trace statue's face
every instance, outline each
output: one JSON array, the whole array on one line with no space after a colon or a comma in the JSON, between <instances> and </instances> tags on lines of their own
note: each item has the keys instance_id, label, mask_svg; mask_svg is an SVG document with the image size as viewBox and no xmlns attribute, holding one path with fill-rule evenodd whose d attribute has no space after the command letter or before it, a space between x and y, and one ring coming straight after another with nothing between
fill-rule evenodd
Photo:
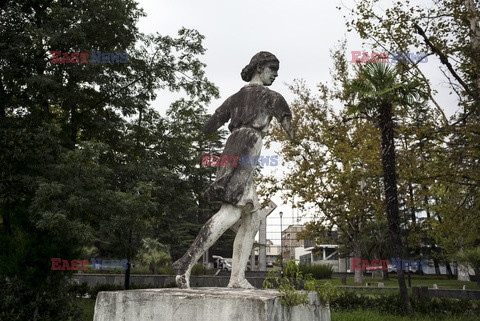
<instances>
[{"instance_id":1,"label":"statue's face","mask_svg":"<svg viewBox=\"0 0 480 321\"><path fill-rule=\"evenodd\" d=\"M266 64L261 72L259 73L259 77L264 86L270 86L278 75L279 64L275 62L271 62Z\"/></svg>"}]
</instances>

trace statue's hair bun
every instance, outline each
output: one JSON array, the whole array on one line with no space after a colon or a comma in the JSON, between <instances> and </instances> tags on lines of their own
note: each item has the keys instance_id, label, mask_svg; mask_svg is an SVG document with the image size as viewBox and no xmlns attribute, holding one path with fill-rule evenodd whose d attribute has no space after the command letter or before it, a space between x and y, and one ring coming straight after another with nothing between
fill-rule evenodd
<instances>
[{"instance_id":1,"label":"statue's hair bun","mask_svg":"<svg viewBox=\"0 0 480 321\"><path fill-rule=\"evenodd\" d=\"M258 66L261 66L267 63L271 62L275 62L279 63L279 61L276 57L276 56L269 52L263 51L261 51L253 56L251 59L250 63L242 69L241 74L242 80L249 82L253 77Z\"/></svg>"},{"instance_id":2,"label":"statue's hair bun","mask_svg":"<svg viewBox=\"0 0 480 321\"><path fill-rule=\"evenodd\" d=\"M251 81L252 78L257 67L250 64L249 64L242 69L241 74L242 80L246 81L247 82Z\"/></svg>"}]
</instances>

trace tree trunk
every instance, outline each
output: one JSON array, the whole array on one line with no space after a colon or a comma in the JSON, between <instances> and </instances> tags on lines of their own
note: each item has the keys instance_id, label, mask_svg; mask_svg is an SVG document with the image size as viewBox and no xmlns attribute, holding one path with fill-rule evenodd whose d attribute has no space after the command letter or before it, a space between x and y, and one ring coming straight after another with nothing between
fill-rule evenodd
<instances>
[{"instance_id":1,"label":"tree trunk","mask_svg":"<svg viewBox=\"0 0 480 321\"><path fill-rule=\"evenodd\" d=\"M474 0L465 0L465 6L468 12L469 32L471 46L472 60L472 70L478 71L474 75L475 89L474 87L476 97L480 96L480 77L478 76L478 72L480 69L480 52L479 54L480 46L480 29L478 13L478 3L476 4Z\"/></svg>"},{"instance_id":2,"label":"tree trunk","mask_svg":"<svg viewBox=\"0 0 480 321\"><path fill-rule=\"evenodd\" d=\"M445 262L446 268L446 273L449 279L453 279L454 275L452 271L452 270L451 266L449 262Z\"/></svg>"},{"instance_id":3,"label":"tree trunk","mask_svg":"<svg viewBox=\"0 0 480 321\"><path fill-rule=\"evenodd\" d=\"M387 270L382 270L382 279L385 280L390 280L388 272L388 268Z\"/></svg>"},{"instance_id":4,"label":"tree trunk","mask_svg":"<svg viewBox=\"0 0 480 321\"><path fill-rule=\"evenodd\" d=\"M37 321L39 317L39 308L38 304L39 298L39 292L36 292L35 307L33 317L33 321Z\"/></svg>"},{"instance_id":5,"label":"tree trunk","mask_svg":"<svg viewBox=\"0 0 480 321\"><path fill-rule=\"evenodd\" d=\"M353 257L356 258L361 258L361 244L360 235L359 231L355 230L353 234ZM358 270L358 269L354 271L354 283L359 284L363 284L363 270Z\"/></svg>"},{"instance_id":6,"label":"tree trunk","mask_svg":"<svg viewBox=\"0 0 480 321\"><path fill-rule=\"evenodd\" d=\"M423 199L423 203L424 209L426 213L427 218L430 219L431 216L430 211L428 200L427 191L428 193L428 188L426 185L422 185L422 190L424 191L425 195ZM430 242L431 246L431 250L430 252L432 256L436 256L437 249L435 241L433 238L428 238L432 241ZM435 274L439 276L441 273L439 265L439 262L437 258L433 258L434 266L435 270ZM431 227L429 223L429 230L431 230ZM422 170L424 169L422 164ZM422 152L423 154L423 149Z\"/></svg>"},{"instance_id":7,"label":"tree trunk","mask_svg":"<svg viewBox=\"0 0 480 321\"><path fill-rule=\"evenodd\" d=\"M434 261L435 273L437 275L441 275L441 273L439 265L439 261L436 259L432 260Z\"/></svg>"},{"instance_id":8,"label":"tree trunk","mask_svg":"<svg viewBox=\"0 0 480 321\"><path fill-rule=\"evenodd\" d=\"M384 177L384 186L387 214L387 218L391 243L392 253L395 258L403 259L402 250L402 246L397 189L396 162L395 157L394 134L394 125L392 117L392 111L393 107L390 102L385 102L380 106L379 115L379 125L381 133L381 149L382 165ZM405 314L410 314L412 312L406 286L403 268L397 269L397 275L400 293L401 298Z\"/></svg>"},{"instance_id":9,"label":"tree trunk","mask_svg":"<svg viewBox=\"0 0 480 321\"><path fill-rule=\"evenodd\" d=\"M74 106L70 107L70 139L69 143L72 150L76 148L78 131L78 119L79 115Z\"/></svg>"},{"instance_id":10,"label":"tree trunk","mask_svg":"<svg viewBox=\"0 0 480 321\"><path fill-rule=\"evenodd\" d=\"M480 268L476 268L475 270L474 268L476 280L477 284L477 285L480 289Z\"/></svg>"},{"instance_id":11,"label":"tree trunk","mask_svg":"<svg viewBox=\"0 0 480 321\"><path fill-rule=\"evenodd\" d=\"M413 186L412 182L409 182L409 188L410 206L410 214L413 227L416 223L416 210L414 202L414 197ZM406 224L409 222L405 222Z\"/></svg>"},{"instance_id":12,"label":"tree trunk","mask_svg":"<svg viewBox=\"0 0 480 321\"><path fill-rule=\"evenodd\" d=\"M6 116L6 104L8 99L6 93L4 89L3 83L0 77L0 119L5 118Z\"/></svg>"}]
</instances>

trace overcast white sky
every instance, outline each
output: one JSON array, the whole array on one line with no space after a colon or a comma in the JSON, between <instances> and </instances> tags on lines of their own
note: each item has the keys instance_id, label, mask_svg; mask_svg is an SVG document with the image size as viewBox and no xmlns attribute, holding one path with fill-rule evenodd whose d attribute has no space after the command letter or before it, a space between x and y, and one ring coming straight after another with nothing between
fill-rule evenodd
<instances>
[{"instance_id":1,"label":"overcast white sky","mask_svg":"<svg viewBox=\"0 0 480 321\"><path fill-rule=\"evenodd\" d=\"M287 100L292 100L293 96L288 91L285 84L301 78L313 85L321 81L329 79L329 69L331 65L329 50L347 33L341 11L335 9L337 1L302 0L298 1L272 0L251 1L196 0L139 0L140 6L143 7L148 16L140 21L140 31L150 33L158 31L162 34L175 35L179 28L184 27L196 29L205 36L204 45L207 51L202 60L207 64L206 72L208 78L220 88L221 99L210 105L209 111L213 112L219 103L238 90L245 84L240 77L240 72L254 54L261 50L273 52L280 61L279 77L270 88L283 94ZM168 106L169 100L160 98L154 105L162 110ZM361 47L359 40L355 41L357 50Z\"/></svg>"},{"instance_id":2,"label":"overcast white sky","mask_svg":"<svg viewBox=\"0 0 480 321\"><path fill-rule=\"evenodd\" d=\"M345 10L337 10L337 6L352 6L353 0L299 0L295 1L277 0L246 0L240 1L223 0L138 0L141 7L145 10L147 17L141 19L139 25L140 31L146 33L157 33L174 36L181 27L196 29L205 36L204 47L208 49L201 60L207 64L206 71L207 77L219 87L221 97L210 104L207 109L212 113L222 101L239 90L245 84L240 77L240 71L258 51L271 51L280 61L279 77L270 88L282 94L289 101L293 101L293 96L288 90L285 84L292 83L294 79L304 79L309 87L313 89L317 83L331 80L329 71L332 66L330 51L340 39L347 38L347 58L351 58L351 50L372 51L367 47L362 47L362 42L355 32L347 33L344 17ZM431 77L434 86L441 91L438 100L445 108L447 115L451 115L455 110L455 98L449 97L445 90L445 81L438 70L438 59L430 57L428 62L423 67L427 76ZM163 114L173 100L180 95L162 92L152 105ZM291 224L292 208L287 204L279 207L271 216L272 223L279 224L278 213L281 209L290 218L285 223ZM280 238L272 234L275 228L271 227L269 237ZM281 205L281 198L274 198L275 203ZM275 171L283 171L283 167L275 167ZM394 1L384 1L386 5Z\"/></svg>"}]
</instances>

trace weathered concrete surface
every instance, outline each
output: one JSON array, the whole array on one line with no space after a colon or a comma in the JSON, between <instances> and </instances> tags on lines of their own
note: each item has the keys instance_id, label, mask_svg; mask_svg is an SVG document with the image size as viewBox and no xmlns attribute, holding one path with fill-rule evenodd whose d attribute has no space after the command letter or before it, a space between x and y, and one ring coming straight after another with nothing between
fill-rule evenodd
<instances>
[{"instance_id":1,"label":"weathered concrete surface","mask_svg":"<svg viewBox=\"0 0 480 321\"><path fill-rule=\"evenodd\" d=\"M222 288L204 288L182 289L170 288L172 289L152 289L106 292L99 292L97 299L95 309L94 321L129 321L133 320L140 321L146 320L167 321L301 321L330 321L330 310L322 306L315 294L310 293L310 304L305 306L295 306L289 309L281 304L279 300L280 294L274 290L253 290Z\"/></svg>"}]
</instances>

